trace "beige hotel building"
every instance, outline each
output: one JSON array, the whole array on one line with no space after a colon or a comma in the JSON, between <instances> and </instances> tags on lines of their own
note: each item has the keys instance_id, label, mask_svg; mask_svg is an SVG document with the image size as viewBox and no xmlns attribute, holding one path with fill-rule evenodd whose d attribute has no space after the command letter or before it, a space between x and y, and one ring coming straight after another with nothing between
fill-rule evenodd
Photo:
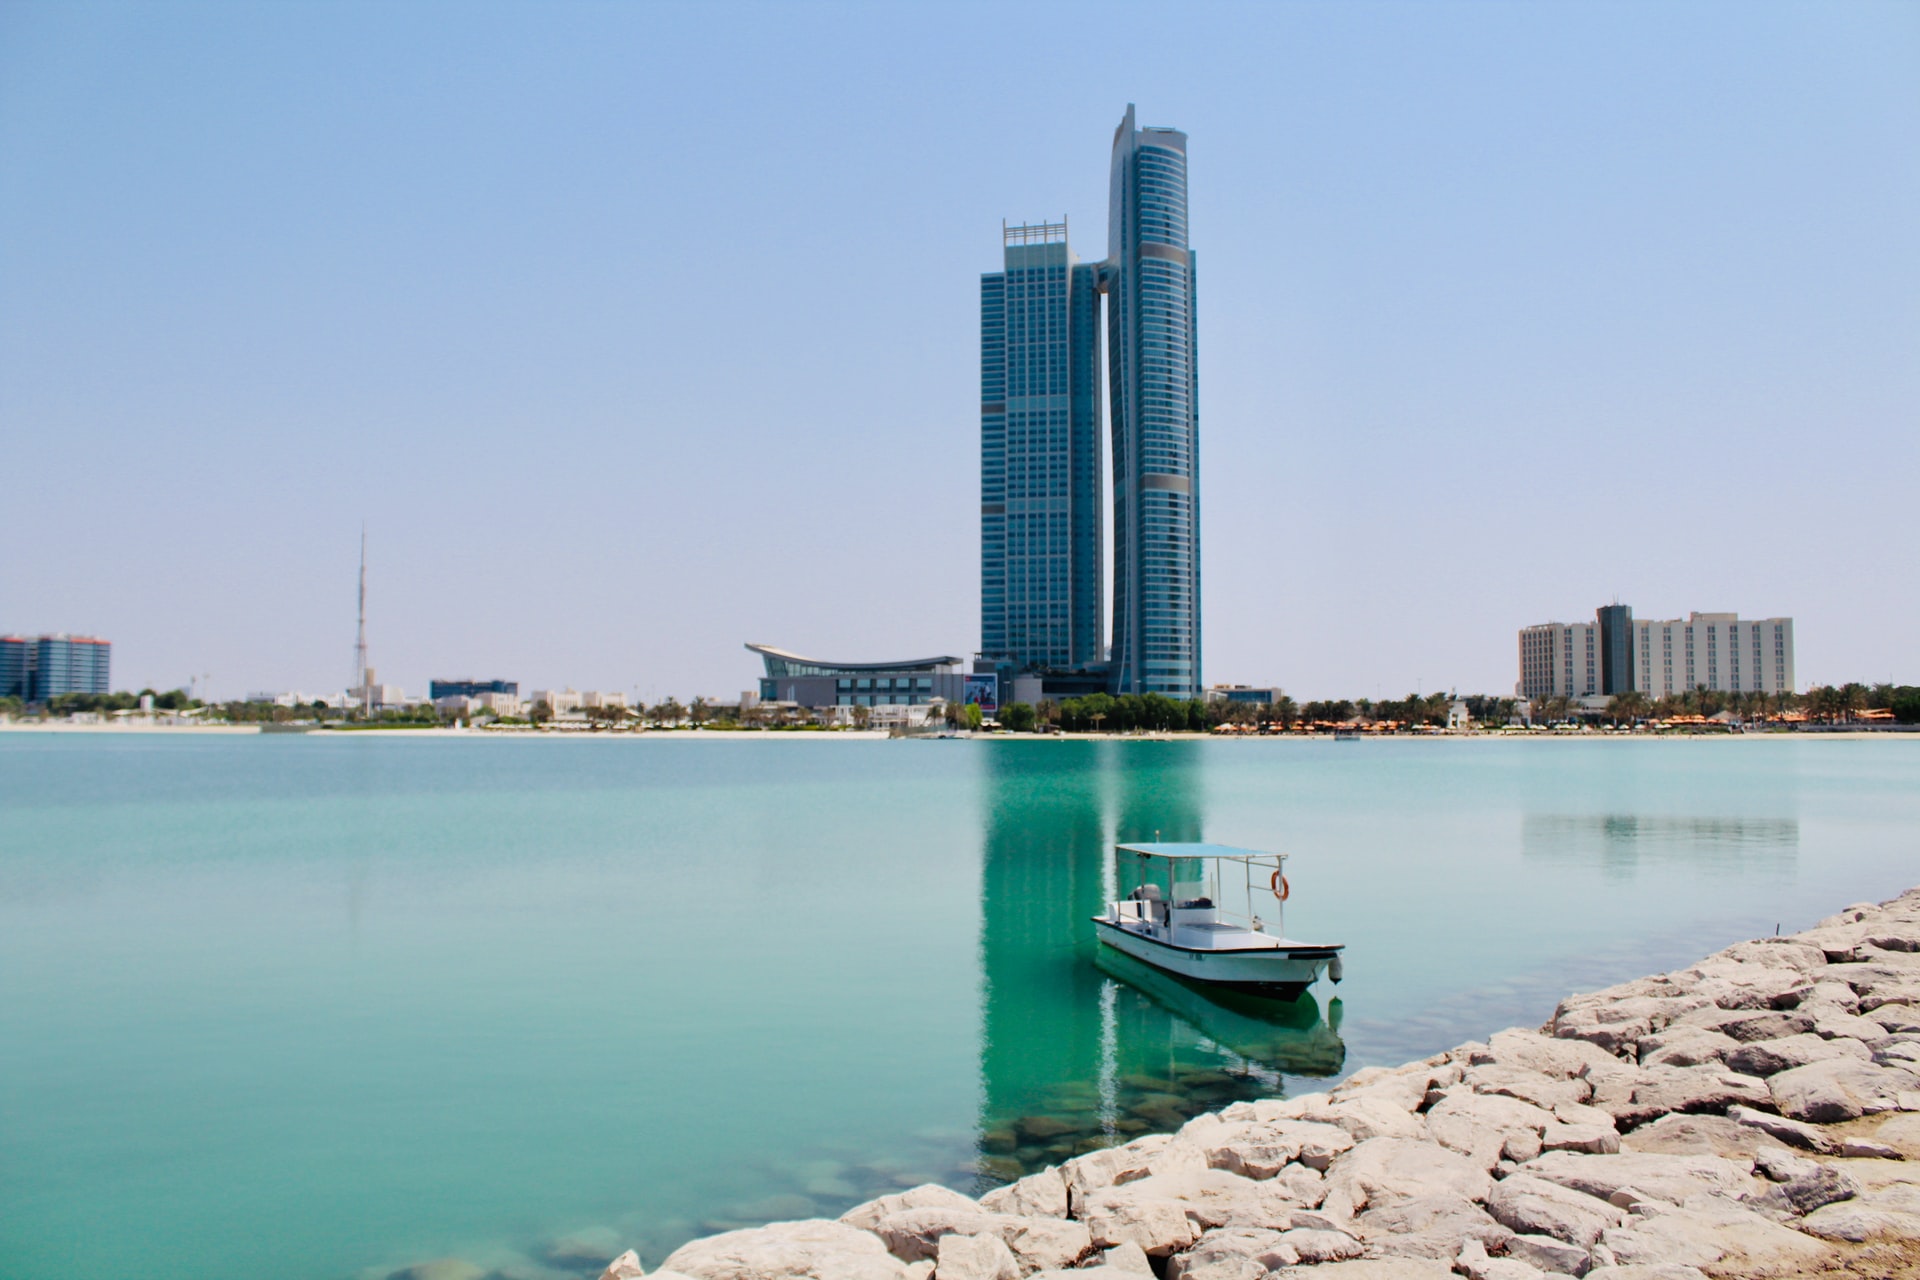
<instances>
[{"instance_id":1,"label":"beige hotel building","mask_svg":"<svg viewBox=\"0 0 1920 1280\"><path fill-rule=\"evenodd\" d=\"M1603 606L1592 623L1542 623L1519 631L1519 696L1529 699L1553 697L1606 697L1631 690L1656 698L1701 687L1722 692L1792 693L1795 689L1793 621L1788 616L1743 621L1734 613L1691 613L1685 620L1634 620L1628 605Z\"/></svg>"}]
</instances>

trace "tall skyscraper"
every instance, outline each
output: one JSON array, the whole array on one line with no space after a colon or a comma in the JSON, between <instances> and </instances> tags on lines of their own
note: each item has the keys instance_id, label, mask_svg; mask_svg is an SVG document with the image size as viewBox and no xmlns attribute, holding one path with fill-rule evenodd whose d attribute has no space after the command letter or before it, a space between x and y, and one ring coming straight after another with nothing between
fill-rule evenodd
<instances>
[{"instance_id":1,"label":"tall skyscraper","mask_svg":"<svg viewBox=\"0 0 1920 1280\"><path fill-rule=\"evenodd\" d=\"M1190 699L1201 695L1200 540L1193 257L1188 240L1187 135L1174 129L1137 128L1131 103L1115 135L1111 165L1107 281L1114 492L1114 570L1111 681L1115 693L1158 693Z\"/></svg>"},{"instance_id":2,"label":"tall skyscraper","mask_svg":"<svg viewBox=\"0 0 1920 1280\"><path fill-rule=\"evenodd\" d=\"M982 374L982 656L1014 672L1076 672L1075 690L1101 677L1112 691L1195 698L1201 695L1197 408L1194 349L1194 268L1187 235L1186 135L1174 129L1137 129L1131 104L1114 138L1107 260L1078 265L1069 247L1066 223L1003 229L1003 270L982 276ZM1106 370L1110 395L1113 543L1111 648L1101 645L1100 293L1106 293Z\"/></svg>"},{"instance_id":3,"label":"tall skyscraper","mask_svg":"<svg viewBox=\"0 0 1920 1280\"><path fill-rule=\"evenodd\" d=\"M1102 657L1101 632L1100 406L1099 267L1076 262L1065 222L1003 228L1003 271L982 275L981 288L982 573L981 578L982 654L1021 671L1085 668Z\"/></svg>"}]
</instances>

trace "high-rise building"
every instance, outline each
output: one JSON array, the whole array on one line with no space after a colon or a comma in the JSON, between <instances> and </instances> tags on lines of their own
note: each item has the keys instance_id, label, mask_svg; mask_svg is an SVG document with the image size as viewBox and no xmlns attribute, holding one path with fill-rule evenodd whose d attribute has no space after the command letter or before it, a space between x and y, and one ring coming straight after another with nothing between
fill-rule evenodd
<instances>
[{"instance_id":1,"label":"high-rise building","mask_svg":"<svg viewBox=\"0 0 1920 1280\"><path fill-rule=\"evenodd\" d=\"M94 637L54 634L34 637L14 636L0 637L0 696L13 696L30 703L43 702L66 693L104 694L110 691L111 642Z\"/></svg>"},{"instance_id":2,"label":"high-rise building","mask_svg":"<svg viewBox=\"0 0 1920 1280\"><path fill-rule=\"evenodd\" d=\"M1186 134L1171 129L1137 128L1131 104L1115 138L1111 170L1108 257L1099 264L1078 264L1069 246L1066 222L1003 229L1003 270L983 276L981 298L982 658L1008 676L1041 671L1050 692L1114 691L1198 698L1201 692L1197 423L1194 351L1194 269L1187 237ZM1100 301L1104 291L1111 443L1113 551L1111 649L1101 642Z\"/></svg>"},{"instance_id":3,"label":"high-rise building","mask_svg":"<svg viewBox=\"0 0 1920 1280\"><path fill-rule=\"evenodd\" d=\"M1692 613L1685 619L1634 622L1635 689L1654 697L1684 692L1700 687L1716 691L1795 693L1793 620L1788 616L1742 621L1734 613Z\"/></svg>"},{"instance_id":4,"label":"high-rise building","mask_svg":"<svg viewBox=\"0 0 1920 1280\"><path fill-rule=\"evenodd\" d=\"M1601 693L1608 696L1633 690L1632 610L1630 606L1617 603L1601 607L1595 612L1600 650L1600 669Z\"/></svg>"},{"instance_id":5,"label":"high-rise building","mask_svg":"<svg viewBox=\"0 0 1920 1280\"><path fill-rule=\"evenodd\" d=\"M1197 395L1194 314L1195 266L1188 238L1187 135L1174 129L1137 128L1131 103L1115 135L1111 162L1107 283L1112 435L1114 554L1113 622L1110 658L1113 691L1197 698L1201 691L1200 556Z\"/></svg>"},{"instance_id":6,"label":"high-rise building","mask_svg":"<svg viewBox=\"0 0 1920 1280\"><path fill-rule=\"evenodd\" d=\"M1633 620L1629 606L1613 605L1599 609L1595 623L1544 623L1519 631L1520 679L1515 689L1524 698L1609 696L1633 690L1657 698L1703 687L1714 692L1790 693L1795 691L1793 620L1787 617L1742 621L1733 613L1691 613L1685 620ZM1626 671L1617 670L1623 658Z\"/></svg>"},{"instance_id":7,"label":"high-rise building","mask_svg":"<svg viewBox=\"0 0 1920 1280\"><path fill-rule=\"evenodd\" d=\"M1064 222L1003 228L1003 270L983 275L981 283L981 581L982 655L1020 671L1084 668L1101 660L1101 497L1099 267L1077 263Z\"/></svg>"}]
</instances>

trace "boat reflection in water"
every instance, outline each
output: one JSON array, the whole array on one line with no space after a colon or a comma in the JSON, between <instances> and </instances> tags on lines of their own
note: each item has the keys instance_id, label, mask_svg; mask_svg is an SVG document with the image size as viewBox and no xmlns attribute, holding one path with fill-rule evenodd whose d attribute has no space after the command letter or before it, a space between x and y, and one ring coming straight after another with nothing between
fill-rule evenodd
<instances>
[{"instance_id":1,"label":"boat reflection in water","mask_svg":"<svg viewBox=\"0 0 1920 1280\"><path fill-rule=\"evenodd\" d=\"M980 1190L1089 1151L1178 1127L1192 1116L1244 1099L1283 1096L1291 1078L1334 1076L1344 1063L1336 999L1323 1010L1312 994L1293 1001L1205 992L1093 941L1085 921L1118 894L1113 844L1147 839L1200 840L1203 790L1199 755L1189 743L1128 744L1094 743L996 743L986 758L993 800L983 822L981 957L982 975L981 1098L975 1161Z\"/></svg>"},{"instance_id":2,"label":"boat reflection in water","mask_svg":"<svg viewBox=\"0 0 1920 1280\"><path fill-rule=\"evenodd\" d=\"M1096 964L1105 974L1133 989L1133 997L1150 1001L1173 1015L1172 1028L1181 1028L1210 1043L1221 1054L1233 1055L1281 1076L1328 1077L1338 1074L1344 1065L1345 1047L1337 1032L1343 1008L1337 996L1328 1002L1324 1016L1319 1001L1310 993L1289 1001L1223 991L1200 990L1178 978L1123 953L1104 948L1095 953Z\"/></svg>"}]
</instances>

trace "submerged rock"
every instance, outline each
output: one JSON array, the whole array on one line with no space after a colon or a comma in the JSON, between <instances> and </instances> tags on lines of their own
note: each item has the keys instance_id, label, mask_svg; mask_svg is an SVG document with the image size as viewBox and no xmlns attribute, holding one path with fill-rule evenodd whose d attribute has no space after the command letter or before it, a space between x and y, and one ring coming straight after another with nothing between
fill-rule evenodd
<instances>
[{"instance_id":1,"label":"submerged rock","mask_svg":"<svg viewBox=\"0 0 1920 1280\"><path fill-rule=\"evenodd\" d=\"M420 1262L390 1273L388 1280L482 1280L486 1273L484 1269L464 1259L448 1257Z\"/></svg>"}]
</instances>

